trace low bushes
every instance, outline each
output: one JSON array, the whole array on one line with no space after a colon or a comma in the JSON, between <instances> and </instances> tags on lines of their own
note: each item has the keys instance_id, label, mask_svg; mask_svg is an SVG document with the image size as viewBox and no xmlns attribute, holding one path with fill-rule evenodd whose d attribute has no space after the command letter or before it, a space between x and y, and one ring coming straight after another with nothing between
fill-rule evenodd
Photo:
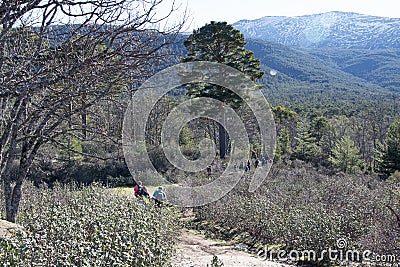
<instances>
[{"instance_id":1,"label":"low bushes","mask_svg":"<svg viewBox=\"0 0 400 267\"><path fill-rule=\"evenodd\" d=\"M197 221L195 227L206 229L209 234L231 239L235 237L253 246L260 245L276 245L287 250L314 250L320 252L329 248L336 249L338 240L345 240L348 249L370 250L376 253L400 253L400 228L395 215L400 212L400 194L396 194L392 184L372 176L357 176L339 173L334 175L323 174L321 170L314 169L309 165L296 162L296 166L281 163L275 164L270 174L259 190L252 193L248 192L248 180L244 179L236 186L234 190L218 201L195 209Z\"/></svg>"},{"instance_id":2,"label":"low bushes","mask_svg":"<svg viewBox=\"0 0 400 267\"><path fill-rule=\"evenodd\" d=\"M1 241L0 262L5 266L170 266L169 260L172 255L177 228L175 212L167 208L158 209L150 206L145 209L138 205L134 199L117 195L111 191L98 186L91 186L78 189L70 186L61 186L57 185L52 189L40 189L27 184L19 215L19 223L24 226L28 234L26 238L21 236L11 241Z\"/></svg>"}]
</instances>

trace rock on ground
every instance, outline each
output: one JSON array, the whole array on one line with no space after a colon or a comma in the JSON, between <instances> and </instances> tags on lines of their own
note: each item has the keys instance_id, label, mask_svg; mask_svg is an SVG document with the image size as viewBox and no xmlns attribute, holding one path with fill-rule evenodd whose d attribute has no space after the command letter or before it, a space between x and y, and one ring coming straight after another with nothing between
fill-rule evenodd
<instances>
[{"instance_id":1,"label":"rock on ground","mask_svg":"<svg viewBox=\"0 0 400 267\"><path fill-rule=\"evenodd\" d=\"M18 232L26 233L25 232L23 228L23 227L17 224L9 222L4 220L0 220L0 239L9 239L13 237Z\"/></svg>"}]
</instances>

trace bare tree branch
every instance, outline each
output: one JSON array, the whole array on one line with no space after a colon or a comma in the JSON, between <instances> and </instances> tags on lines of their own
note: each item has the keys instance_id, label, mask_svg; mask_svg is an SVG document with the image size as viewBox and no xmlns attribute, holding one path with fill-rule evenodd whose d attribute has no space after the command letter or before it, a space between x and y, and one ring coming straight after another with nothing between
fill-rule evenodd
<instances>
[{"instance_id":1,"label":"bare tree branch","mask_svg":"<svg viewBox=\"0 0 400 267\"><path fill-rule=\"evenodd\" d=\"M44 145L52 143L56 146L71 151L76 150L61 142L62 138L79 138L78 131L83 138L89 132L92 136L90 140L98 140L108 136L99 129L87 129L87 116L95 117L91 109L104 99L114 98L130 92L130 84L142 81L153 74L164 60L168 60L171 54L168 48L173 42L183 25L183 21L167 27L167 20L176 10L173 2L170 11L165 15L158 18L157 9L164 0L83 0L77 1L55 0L25 0L23 1L1 1L0 6L0 104L2 108L0 120L0 178L4 184L7 220L15 222L22 192L21 188L39 151ZM18 176L13 186L10 176L11 168L17 161L19 165ZM91 155L100 159L105 157ZM81 152L86 157L89 153Z\"/></svg>"}]
</instances>

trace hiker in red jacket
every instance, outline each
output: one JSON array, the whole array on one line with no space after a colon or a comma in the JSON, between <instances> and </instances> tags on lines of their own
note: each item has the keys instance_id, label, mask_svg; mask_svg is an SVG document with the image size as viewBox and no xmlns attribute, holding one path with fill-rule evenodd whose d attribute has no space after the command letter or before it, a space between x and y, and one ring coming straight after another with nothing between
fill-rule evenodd
<instances>
[{"instance_id":1,"label":"hiker in red jacket","mask_svg":"<svg viewBox=\"0 0 400 267\"><path fill-rule=\"evenodd\" d=\"M144 196L145 197L150 198L150 195L147 190L146 187L143 186L141 181L138 181L136 186L134 188L134 194L136 198L140 198Z\"/></svg>"}]
</instances>

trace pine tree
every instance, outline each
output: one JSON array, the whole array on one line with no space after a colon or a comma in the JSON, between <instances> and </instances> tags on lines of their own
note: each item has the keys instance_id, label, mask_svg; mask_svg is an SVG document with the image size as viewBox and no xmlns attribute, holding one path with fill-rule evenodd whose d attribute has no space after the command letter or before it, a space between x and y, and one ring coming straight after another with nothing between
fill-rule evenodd
<instances>
[{"instance_id":1,"label":"pine tree","mask_svg":"<svg viewBox=\"0 0 400 267\"><path fill-rule=\"evenodd\" d=\"M261 78L264 74L260 69L260 61L254 57L254 53L244 48L246 43L244 36L241 32L225 22L211 22L193 32L187 39L184 44L188 52L187 56L182 60L183 62L200 61L206 61L222 63L234 68L245 74L254 81ZM229 105L233 108L238 108L243 103L243 99L239 98L236 94L226 88L220 86L207 84L193 84L188 87L187 95L191 97L210 97L221 101ZM219 125L220 158L224 158L226 153L226 133L223 126Z\"/></svg>"},{"instance_id":2,"label":"pine tree","mask_svg":"<svg viewBox=\"0 0 400 267\"><path fill-rule=\"evenodd\" d=\"M318 144L316 139L310 129L306 122L302 121L303 122L299 122L297 129L298 131L296 139L298 142L293 154L295 158L306 161L317 161L321 158L322 154L321 148Z\"/></svg>"},{"instance_id":3,"label":"pine tree","mask_svg":"<svg viewBox=\"0 0 400 267\"><path fill-rule=\"evenodd\" d=\"M345 136L338 140L335 146L332 150L332 156L328 159L334 167L339 170L348 173L352 174L356 173L361 170L360 166L362 166L363 162L361 158L359 153L359 149L350 138L349 136Z\"/></svg>"},{"instance_id":4,"label":"pine tree","mask_svg":"<svg viewBox=\"0 0 400 267\"><path fill-rule=\"evenodd\" d=\"M290 153L291 152L290 141L290 137L288 129L285 127L279 131L278 138L278 140L275 152L275 159L279 160L280 159L285 155Z\"/></svg>"},{"instance_id":5,"label":"pine tree","mask_svg":"<svg viewBox=\"0 0 400 267\"><path fill-rule=\"evenodd\" d=\"M317 143L321 142L321 141L327 130L330 127L329 122L327 118L323 116L319 116L315 118L311 121L312 136L316 138Z\"/></svg>"},{"instance_id":6,"label":"pine tree","mask_svg":"<svg viewBox=\"0 0 400 267\"><path fill-rule=\"evenodd\" d=\"M195 146L194 137L193 131L191 130L189 126L185 125L182 129L180 133L180 138L179 142L181 146L192 147L194 147Z\"/></svg>"},{"instance_id":7,"label":"pine tree","mask_svg":"<svg viewBox=\"0 0 400 267\"><path fill-rule=\"evenodd\" d=\"M388 130L385 140L384 144L380 146L378 153L378 160L379 170L389 175L389 174L394 172L400 170L400 120L395 120L391 125Z\"/></svg>"}]
</instances>

